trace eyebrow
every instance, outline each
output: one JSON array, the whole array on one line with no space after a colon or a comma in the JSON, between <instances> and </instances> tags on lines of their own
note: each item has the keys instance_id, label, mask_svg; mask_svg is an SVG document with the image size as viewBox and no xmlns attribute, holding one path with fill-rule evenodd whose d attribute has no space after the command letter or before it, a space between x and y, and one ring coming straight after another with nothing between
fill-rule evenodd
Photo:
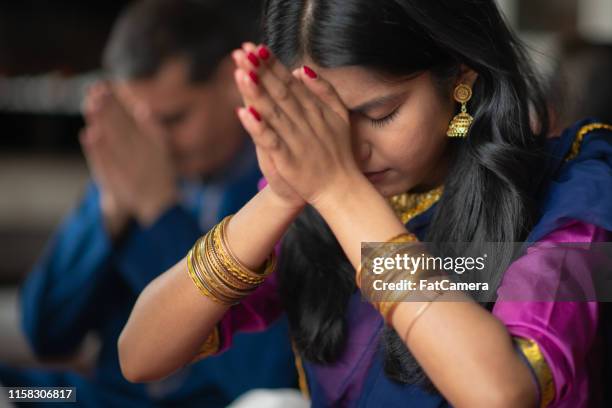
<instances>
[{"instance_id":1,"label":"eyebrow","mask_svg":"<svg viewBox=\"0 0 612 408\"><path fill-rule=\"evenodd\" d=\"M395 100L399 99L408 92L404 90L396 93L375 98L365 102L355 107L348 109L352 113L360 113L362 114L375 108L379 107L388 103Z\"/></svg>"}]
</instances>

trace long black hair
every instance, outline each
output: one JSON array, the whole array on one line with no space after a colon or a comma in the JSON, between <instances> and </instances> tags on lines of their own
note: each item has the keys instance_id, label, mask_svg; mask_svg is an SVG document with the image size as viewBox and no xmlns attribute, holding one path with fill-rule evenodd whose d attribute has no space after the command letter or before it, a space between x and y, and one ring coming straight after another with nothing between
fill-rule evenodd
<instances>
[{"instance_id":1,"label":"long black hair","mask_svg":"<svg viewBox=\"0 0 612 408\"><path fill-rule=\"evenodd\" d=\"M479 73L468 108L475 119L467 138L452 143L453 156L443 195L437 205L425 239L442 247L444 242L463 242L473 249L490 242L517 242L525 239L537 216L533 197L540 186L543 145L548 128L547 107L539 81L529 64L523 47L508 28L493 0L267 0L264 16L264 41L285 65L294 67L307 57L321 67L361 66L381 74L402 77L415 72L429 70L438 83L452 84L463 64ZM314 208L308 207L290 228L284 239L279 279L293 337L299 352L308 360L320 363L331 363L338 357L346 338L345 314L349 298L356 289L353 269L327 225ZM403 383L415 383L431 387L431 383L393 329L387 328L382 341L385 351L385 369L389 377ZM512 257L512 249L501 246L489 264L498 266L493 292ZM447 85L447 96L453 90Z\"/></svg>"}]
</instances>

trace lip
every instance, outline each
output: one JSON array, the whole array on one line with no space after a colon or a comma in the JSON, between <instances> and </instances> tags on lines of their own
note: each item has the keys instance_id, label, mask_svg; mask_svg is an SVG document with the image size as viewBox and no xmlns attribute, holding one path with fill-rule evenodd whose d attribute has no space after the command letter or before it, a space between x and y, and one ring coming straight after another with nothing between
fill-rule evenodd
<instances>
[{"instance_id":1,"label":"lip","mask_svg":"<svg viewBox=\"0 0 612 408\"><path fill-rule=\"evenodd\" d=\"M371 181L369 182L375 183L380 181L385 177L389 170L390 169L384 169L384 170L372 172L366 172L362 173Z\"/></svg>"}]
</instances>

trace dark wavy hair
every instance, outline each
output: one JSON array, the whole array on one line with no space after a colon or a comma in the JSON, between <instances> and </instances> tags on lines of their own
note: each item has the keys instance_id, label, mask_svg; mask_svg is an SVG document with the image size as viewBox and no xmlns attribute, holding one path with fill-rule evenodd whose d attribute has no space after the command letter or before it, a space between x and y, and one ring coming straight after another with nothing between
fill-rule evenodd
<instances>
[{"instance_id":1,"label":"dark wavy hair","mask_svg":"<svg viewBox=\"0 0 612 408\"><path fill-rule=\"evenodd\" d=\"M548 129L547 106L539 80L528 63L524 48L508 28L493 0L267 0L264 14L264 41L285 65L295 67L307 57L321 67L361 66L376 73L399 78L421 71L430 71L437 83L444 84L448 96L462 64L479 73L468 108L475 119L467 138L450 144L453 153L444 193L437 205L427 232L426 240L442 251L446 242L464 242L466 250L478 250L487 242L517 242L525 239L537 216L534 197L542 182L543 146ZM328 226L313 208L308 207L292 225L284 238L279 280L292 334L298 350L308 360L319 363L332 363L342 350L346 336L345 315L349 298L355 292L354 271ZM382 338L387 376L402 383L414 383L435 390L417 362L392 328L387 328ZM494 293L513 255L512 247L499 246L495 254L489 254L489 265L497 265L492 275Z\"/></svg>"}]
</instances>

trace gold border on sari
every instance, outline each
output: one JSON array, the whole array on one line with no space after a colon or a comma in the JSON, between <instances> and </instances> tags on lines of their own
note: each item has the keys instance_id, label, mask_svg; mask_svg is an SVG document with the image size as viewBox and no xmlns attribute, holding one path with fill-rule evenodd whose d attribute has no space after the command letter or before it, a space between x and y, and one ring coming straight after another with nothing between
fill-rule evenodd
<instances>
[{"instance_id":1,"label":"gold border on sari","mask_svg":"<svg viewBox=\"0 0 612 408\"><path fill-rule=\"evenodd\" d=\"M555 394L555 390L552 372L538 344L533 340L520 337L513 337L513 339L516 343L528 362L536 377L540 388L540 407L543 408L548 406L553 401Z\"/></svg>"},{"instance_id":2,"label":"gold border on sari","mask_svg":"<svg viewBox=\"0 0 612 408\"><path fill-rule=\"evenodd\" d=\"M220 334L218 326L215 326L213 330L209 335L200 348L194 360L199 360L213 355L219 351L220 345Z\"/></svg>"},{"instance_id":3,"label":"gold border on sari","mask_svg":"<svg viewBox=\"0 0 612 408\"><path fill-rule=\"evenodd\" d=\"M566 157L564 161L568 161L572 160L579 154L582 143L585 136L592 131L604 129L607 130L612 131L612 125L607 124L603 123L594 123L583 126L579 129L573 142L569 152Z\"/></svg>"}]
</instances>

